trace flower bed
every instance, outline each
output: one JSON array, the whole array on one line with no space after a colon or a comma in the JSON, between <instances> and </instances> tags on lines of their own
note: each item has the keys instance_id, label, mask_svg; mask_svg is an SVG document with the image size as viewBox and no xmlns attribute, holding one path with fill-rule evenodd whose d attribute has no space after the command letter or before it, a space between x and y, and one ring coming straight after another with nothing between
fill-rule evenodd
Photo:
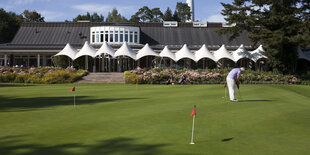
<instances>
[{"instance_id":1,"label":"flower bed","mask_svg":"<svg viewBox=\"0 0 310 155\"><path fill-rule=\"evenodd\" d=\"M3 83L8 83L12 82L17 83L31 83L46 84L67 83L71 83L76 81L82 77L83 76L87 75L88 71L84 70L78 70L70 68L64 69L53 67L48 67L26 68L18 68L0 67L0 82Z\"/></svg>"},{"instance_id":2,"label":"flower bed","mask_svg":"<svg viewBox=\"0 0 310 155\"><path fill-rule=\"evenodd\" d=\"M226 82L226 77L230 70L231 69L221 69L199 70L194 70L180 69L182 70L174 69L169 69L157 68L149 70L138 68L134 70L124 72L125 83L132 84L158 84L173 83L177 84L183 76L185 78L183 82L185 84L217 84ZM250 84L303 84L308 83L302 81L298 79L292 75L287 75L277 74L270 72L265 72L257 71L247 70L242 73L241 78L241 83Z\"/></svg>"}]
</instances>

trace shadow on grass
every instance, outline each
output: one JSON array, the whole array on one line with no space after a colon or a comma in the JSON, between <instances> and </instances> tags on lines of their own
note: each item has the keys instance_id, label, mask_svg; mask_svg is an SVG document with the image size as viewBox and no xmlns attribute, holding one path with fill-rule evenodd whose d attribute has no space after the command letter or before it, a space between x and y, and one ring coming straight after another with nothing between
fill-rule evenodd
<instances>
[{"instance_id":1,"label":"shadow on grass","mask_svg":"<svg viewBox=\"0 0 310 155\"><path fill-rule=\"evenodd\" d=\"M21 83L0 83L0 88L5 87L23 87L34 86L36 85Z\"/></svg>"},{"instance_id":2,"label":"shadow on grass","mask_svg":"<svg viewBox=\"0 0 310 155\"><path fill-rule=\"evenodd\" d=\"M238 102L271 102L275 100L273 100L238 100Z\"/></svg>"},{"instance_id":3,"label":"shadow on grass","mask_svg":"<svg viewBox=\"0 0 310 155\"><path fill-rule=\"evenodd\" d=\"M0 111L27 111L34 110L40 108L47 108L57 106L69 105L73 106L73 98L72 96L68 97L45 97L25 98L8 98L1 96L0 97ZM77 96L76 99L76 105L92 105L98 103L111 102L116 101L127 100L144 99L142 98L111 98L95 99L91 99L91 97L85 96Z\"/></svg>"},{"instance_id":4,"label":"shadow on grass","mask_svg":"<svg viewBox=\"0 0 310 155\"><path fill-rule=\"evenodd\" d=\"M161 147L167 146L167 144L136 144L137 139L127 138L117 138L106 140L99 141L93 145L87 145L79 143L71 143L63 144L59 145L47 146L40 144L22 144L21 138L23 138L26 136L13 137L0 138L0 154L5 155L15 154L24 155L66 155L87 154L94 155L98 154L102 155L119 154L150 155L163 154L160 150Z\"/></svg>"},{"instance_id":5,"label":"shadow on grass","mask_svg":"<svg viewBox=\"0 0 310 155\"><path fill-rule=\"evenodd\" d=\"M227 138L220 140L223 142L227 142L233 140L233 136L232 138Z\"/></svg>"}]
</instances>

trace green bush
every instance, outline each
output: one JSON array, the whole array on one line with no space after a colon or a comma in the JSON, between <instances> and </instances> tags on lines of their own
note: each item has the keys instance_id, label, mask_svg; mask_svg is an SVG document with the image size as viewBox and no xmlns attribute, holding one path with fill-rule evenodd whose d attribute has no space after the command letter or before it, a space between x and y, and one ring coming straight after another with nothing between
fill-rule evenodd
<instances>
[{"instance_id":1,"label":"green bush","mask_svg":"<svg viewBox=\"0 0 310 155\"><path fill-rule=\"evenodd\" d=\"M32 83L45 84L66 83L70 83L74 82L78 80L83 76L87 75L89 71L83 70L77 70L69 68L68 69L64 69L52 67L48 67L28 68L30 69L24 68L13 68L3 67L1 68L0 69L0 82L4 82L9 83L7 82L22 83Z\"/></svg>"},{"instance_id":2,"label":"green bush","mask_svg":"<svg viewBox=\"0 0 310 155\"><path fill-rule=\"evenodd\" d=\"M151 70L147 70L139 68L135 69L124 73L125 82L128 83L151 84L165 83L168 79L173 78L173 83L177 83L182 76L186 76L185 83L190 84L196 84L217 83L223 83L226 81L226 77L231 69L212 69L206 70L198 69L200 70L175 69L171 69L155 68ZM302 82L302 80L292 75L286 75L278 74L271 72L265 72L257 71L247 70L242 73L240 81L243 83L278 83L303 84L308 82Z\"/></svg>"}]
</instances>

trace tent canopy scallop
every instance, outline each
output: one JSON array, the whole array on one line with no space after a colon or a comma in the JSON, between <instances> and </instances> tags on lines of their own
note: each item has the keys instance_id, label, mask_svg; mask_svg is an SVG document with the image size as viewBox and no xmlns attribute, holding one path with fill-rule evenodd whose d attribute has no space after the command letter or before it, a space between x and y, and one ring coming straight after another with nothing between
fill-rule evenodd
<instances>
[{"instance_id":1,"label":"tent canopy scallop","mask_svg":"<svg viewBox=\"0 0 310 155\"><path fill-rule=\"evenodd\" d=\"M107 54L113 57L114 57L115 51L110 45L107 45L109 44L105 41L104 41L100 49L96 52L96 56L98 56L102 54Z\"/></svg>"},{"instance_id":2,"label":"tent canopy scallop","mask_svg":"<svg viewBox=\"0 0 310 155\"><path fill-rule=\"evenodd\" d=\"M264 50L261 44L258 48L251 52L250 51L251 57L251 58L254 62L258 62L256 61L262 58L266 58L267 60L267 58L264 54L265 51Z\"/></svg>"},{"instance_id":3,"label":"tent canopy scallop","mask_svg":"<svg viewBox=\"0 0 310 155\"><path fill-rule=\"evenodd\" d=\"M128 45L127 42L124 42L122 46L115 52L114 57L123 56L127 56L135 60L136 60L136 52L131 49Z\"/></svg>"},{"instance_id":4,"label":"tent canopy scallop","mask_svg":"<svg viewBox=\"0 0 310 155\"><path fill-rule=\"evenodd\" d=\"M76 54L75 59L76 59L82 56L90 56L94 58L96 55L96 51L93 47L89 45L88 41L86 41L84 45L80 51Z\"/></svg>"},{"instance_id":5,"label":"tent canopy scallop","mask_svg":"<svg viewBox=\"0 0 310 155\"><path fill-rule=\"evenodd\" d=\"M204 58L208 58L214 61L215 61L215 58L212 54L207 48L205 44L197 51L196 51L195 55L196 59L197 62L202 59Z\"/></svg>"},{"instance_id":6,"label":"tent canopy scallop","mask_svg":"<svg viewBox=\"0 0 310 155\"><path fill-rule=\"evenodd\" d=\"M298 58L300 59L304 59L308 61L310 61L310 58L300 49L302 48L298 48Z\"/></svg>"},{"instance_id":7,"label":"tent canopy scallop","mask_svg":"<svg viewBox=\"0 0 310 155\"><path fill-rule=\"evenodd\" d=\"M218 61L223 58L226 58L231 60L234 61L234 60L233 56L229 53L225 46L226 45L222 45L218 50L214 52L214 56L216 61Z\"/></svg>"},{"instance_id":8,"label":"tent canopy scallop","mask_svg":"<svg viewBox=\"0 0 310 155\"><path fill-rule=\"evenodd\" d=\"M77 52L78 51L74 48L68 43L67 43L63 50L56 54L55 56L57 56L64 55L69 57L73 60L74 60Z\"/></svg>"},{"instance_id":9,"label":"tent canopy scallop","mask_svg":"<svg viewBox=\"0 0 310 155\"><path fill-rule=\"evenodd\" d=\"M159 55L159 56L163 58L164 57L170 58L171 59L176 62L176 58L175 53L172 53L168 47L169 46L165 46L164 48Z\"/></svg>"},{"instance_id":10,"label":"tent canopy scallop","mask_svg":"<svg viewBox=\"0 0 310 155\"><path fill-rule=\"evenodd\" d=\"M178 51L177 51L175 55L176 55L176 60L178 61L184 58L188 58L194 60L192 61L196 61L196 59L194 55L192 54L194 53L191 53L187 46L187 44L184 44L182 48Z\"/></svg>"},{"instance_id":11,"label":"tent canopy scallop","mask_svg":"<svg viewBox=\"0 0 310 155\"><path fill-rule=\"evenodd\" d=\"M235 63L236 62L243 58L246 58L251 59L251 57L250 53L246 51L245 47L244 47L242 43L239 48L236 50L232 52Z\"/></svg>"},{"instance_id":12,"label":"tent canopy scallop","mask_svg":"<svg viewBox=\"0 0 310 155\"><path fill-rule=\"evenodd\" d=\"M140 51L139 49L137 56L136 54L136 58L137 60L143 57L148 56L160 56L155 52L154 51L151 47L150 49L150 47L148 43L146 44L145 45Z\"/></svg>"}]
</instances>

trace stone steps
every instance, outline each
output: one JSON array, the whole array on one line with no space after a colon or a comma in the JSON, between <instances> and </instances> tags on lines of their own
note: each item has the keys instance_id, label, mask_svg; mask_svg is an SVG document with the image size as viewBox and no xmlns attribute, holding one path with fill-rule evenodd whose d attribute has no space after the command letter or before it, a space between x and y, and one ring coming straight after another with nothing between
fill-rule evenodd
<instances>
[{"instance_id":1,"label":"stone steps","mask_svg":"<svg viewBox=\"0 0 310 155\"><path fill-rule=\"evenodd\" d=\"M85 76L80 80L76 82L78 83L125 83L123 75L123 73L107 72L108 73L104 72L106 73L90 73L86 76Z\"/></svg>"}]
</instances>

